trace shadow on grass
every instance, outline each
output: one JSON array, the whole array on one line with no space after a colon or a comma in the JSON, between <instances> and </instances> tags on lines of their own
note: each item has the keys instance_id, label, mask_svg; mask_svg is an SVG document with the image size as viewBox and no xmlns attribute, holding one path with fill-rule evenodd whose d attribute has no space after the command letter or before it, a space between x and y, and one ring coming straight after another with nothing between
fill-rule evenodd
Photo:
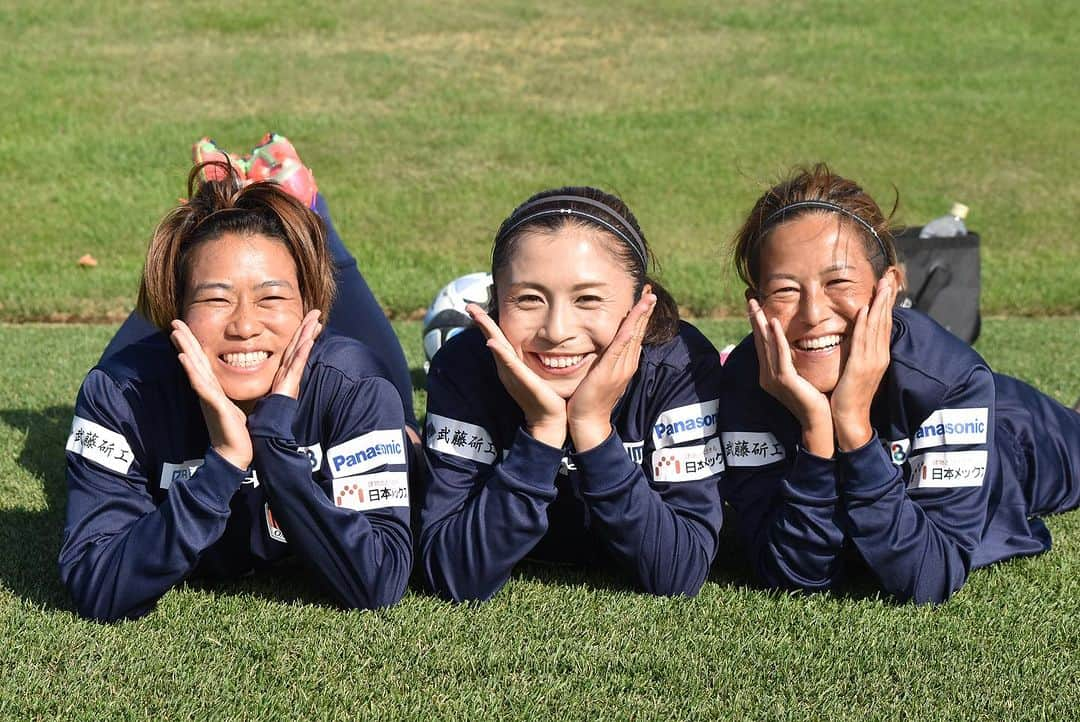
<instances>
[{"instance_id":1,"label":"shadow on grass","mask_svg":"<svg viewBox=\"0 0 1080 722\"><path fill-rule=\"evenodd\" d=\"M427 374L422 367L412 367L410 370L410 377L412 388L415 390L422 390L426 389Z\"/></svg>"},{"instance_id":2,"label":"shadow on grass","mask_svg":"<svg viewBox=\"0 0 1080 722\"><path fill-rule=\"evenodd\" d=\"M64 448L74 413L73 406L57 406L44 409L0 409L0 417L6 425L26 433L26 441L17 459L19 465L41 482L45 500L45 510L11 509L0 511L0 582L20 598L47 609L73 611L74 606L60 580L57 561L63 534L66 491ZM275 567L236 581L192 580L189 586L199 589L211 589L219 593L244 593L287 604L298 603L337 607L329 592L324 591L316 577L297 561L290 559Z\"/></svg>"},{"instance_id":3,"label":"shadow on grass","mask_svg":"<svg viewBox=\"0 0 1080 722\"><path fill-rule=\"evenodd\" d=\"M37 605L49 608L71 609L72 605L59 579L57 558L62 537L64 507L66 498L63 451L74 410L72 406L57 406L44 409L9 409L0 411L0 417L9 426L26 433L26 441L16 461L26 471L41 482L45 504L45 510L7 509L0 512L0 581L17 595Z\"/></svg>"}]
</instances>

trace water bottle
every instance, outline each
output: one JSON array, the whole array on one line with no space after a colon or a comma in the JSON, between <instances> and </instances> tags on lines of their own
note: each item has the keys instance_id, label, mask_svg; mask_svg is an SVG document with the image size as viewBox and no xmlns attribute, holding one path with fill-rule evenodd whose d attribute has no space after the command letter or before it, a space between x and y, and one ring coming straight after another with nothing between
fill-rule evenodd
<instances>
[{"instance_id":1,"label":"water bottle","mask_svg":"<svg viewBox=\"0 0 1080 722\"><path fill-rule=\"evenodd\" d=\"M967 231L964 221L970 209L965 205L960 203L954 203L948 214L931 221L924 226L919 237L923 239L935 237L942 238L967 235Z\"/></svg>"}]
</instances>

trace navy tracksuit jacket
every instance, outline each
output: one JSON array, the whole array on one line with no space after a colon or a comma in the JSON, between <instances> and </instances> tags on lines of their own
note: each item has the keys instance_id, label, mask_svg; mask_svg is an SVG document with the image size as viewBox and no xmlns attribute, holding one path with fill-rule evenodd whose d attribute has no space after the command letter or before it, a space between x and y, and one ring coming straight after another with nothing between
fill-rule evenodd
<instances>
[{"instance_id":1,"label":"navy tracksuit jacket","mask_svg":"<svg viewBox=\"0 0 1080 722\"><path fill-rule=\"evenodd\" d=\"M722 464L715 432L720 364L716 350L695 328L682 323L677 337L664 345L643 348L639 369L612 414L613 433L602 445L583 453L547 446L522 430L523 414L497 378L495 363L479 329L470 329L451 340L434 358L428 377L428 411L424 435L430 474L422 505L419 553L426 581L436 592L455 600L488 599L504 585L516 563L526 557L559 562L590 563L613 557L648 593L696 595L715 556L722 515L717 483Z\"/></svg>"},{"instance_id":2,"label":"navy tracksuit jacket","mask_svg":"<svg viewBox=\"0 0 1080 722\"><path fill-rule=\"evenodd\" d=\"M104 620L144 615L168 589L194 574L232 578L294 553L323 579L341 603L350 607L377 607L395 603L403 595L412 563L404 418L399 394L372 353L356 341L326 332L315 343L302 380L298 400L275 394L261 400L247 420L254 453L251 470L235 468L210 448L204 418L174 349L163 334L129 346L104 360L88 374L79 394L67 447L68 507L60 560L61 575L83 616Z\"/></svg>"},{"instance_id":3,"label":"navy tracksuit jacket","mask_svg":"<svg viewBox=\"0 0 1080 722\"><path fill-rule=\"evenodd\" d=\"M758 386L758 364L752 337L745 339L726 362L719 421L727 468L721 487L723 497L736 511L740 539L758 576L769 586L815 590L831 587L844 573L846 550L853 549L877 577L884 590L900 599L941 603L963 585L970 570L1008 558L1039 553L1050 548L1050 534L1037 515L1075 508L1080 500L1080 415L1014 378L995 374L975 351L916 310L895 309L890 364L870 412L875 435L864 447L825 460L800 449L801 428L793 415Z\"/></svg>"}]
</instances>

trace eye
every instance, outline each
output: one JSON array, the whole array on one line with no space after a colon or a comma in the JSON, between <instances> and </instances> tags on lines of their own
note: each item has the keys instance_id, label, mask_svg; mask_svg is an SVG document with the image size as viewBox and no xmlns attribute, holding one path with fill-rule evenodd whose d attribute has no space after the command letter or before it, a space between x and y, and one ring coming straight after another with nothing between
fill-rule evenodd
<instances>
[{"instance_id":1,"label":"eye","mask_svg":"<svg viewBox=\"0 0 1080 722\"><path fill-rule=\"evenodd\" d=\"M524 293L511 298L512 302L513 303L518 306L527 308L537 306L543 303L543 299L538 294Z\"/></svg>"},{"instance_id":2,"label":"eye","mask_svg":"<svg viewBox=\"0 0 1080 722\"><path fill-rule=\"evenodd\" d=\"M792 286L781 286L770 289L766 294L767 298L777 297L780 298L785 298L794 296L799 293L798 287Z\"/></svg>"},{"instance_id":3,"label":"eye","mask_svg":"<svg viewBox=\"0 0 1080 722\"><path fill-rule=\"evenodd\" d=\"M829 280L826 284L827 288L832 289L845 289L853 283L852 279L842 277Z\"/></svg>"},{"instance_id":4,"label":"eye","mask_svg":"<svg viewBox=\"0 0 1080 722\"><path fill-rule=\"evenodd\" d=\"M576 302L579 305L588 308L592 308L601 304L604 300L601 296L593 294L587 294L577 297Z\"/></svg>"}]
</instances>

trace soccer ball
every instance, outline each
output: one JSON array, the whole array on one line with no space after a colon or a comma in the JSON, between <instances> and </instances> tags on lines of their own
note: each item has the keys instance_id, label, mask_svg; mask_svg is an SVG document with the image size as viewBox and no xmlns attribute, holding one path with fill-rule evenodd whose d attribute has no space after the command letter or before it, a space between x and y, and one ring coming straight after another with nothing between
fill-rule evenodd
<instances>
[{"instance_id":1,"label":"soccer ball","mask_svg":"<svg viewBox=\"0 0 1080 722\"><path fill-rule=\"evenodd\" d=\"M442 345L451 338L474 324L465 310L467 304L474 303L486 308L489 303L493 277L488 273L476 272L454 279L437 293L425 315L422 332L424 351L428 363Z\"/></svg>"}]
</instances>

